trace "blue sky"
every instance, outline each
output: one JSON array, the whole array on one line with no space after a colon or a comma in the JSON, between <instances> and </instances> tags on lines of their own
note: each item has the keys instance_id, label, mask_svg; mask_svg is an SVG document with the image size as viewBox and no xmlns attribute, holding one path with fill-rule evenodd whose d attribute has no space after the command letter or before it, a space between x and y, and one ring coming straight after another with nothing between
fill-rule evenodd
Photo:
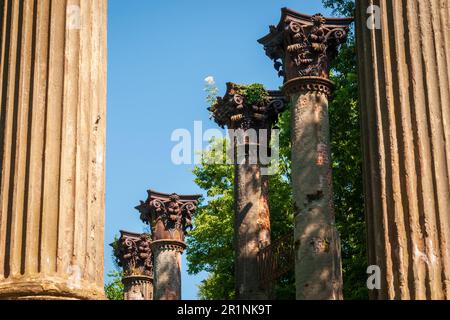
<instances>
[{"instance_id":1,"label":"blue sky","mask_svg":"<svg viewBox=\"0 0 450 320\"><path fill-rule=\"evenodd\" d=\"M277 89L281 84L271 61L265 56L263 48L255 41L267 33L269 24L278 24L281 7L288 7L309 14L320 12L329 15L329 11L324 9L320 0L190 0L135 0L129 1L109 0L108 19L108 105L106 197L105 274L113 269L110 244L119 230L142 232L144 227L134 207L147 197L146 190L151 189L169 193L204 193L193 182L192 165L175 166L171 160L171 151L175 144L171 139L172 131L180 128L193 131L195 121L202 121L204 130L217 127L209 118L203 89L205 77L213 75L222 94L228 81L239 83L262 83L269 89ZM207 275L188 276L186 272L186 262L183 257L183 299L197 299L197 286Z\"/></svg>"}]
</instances>

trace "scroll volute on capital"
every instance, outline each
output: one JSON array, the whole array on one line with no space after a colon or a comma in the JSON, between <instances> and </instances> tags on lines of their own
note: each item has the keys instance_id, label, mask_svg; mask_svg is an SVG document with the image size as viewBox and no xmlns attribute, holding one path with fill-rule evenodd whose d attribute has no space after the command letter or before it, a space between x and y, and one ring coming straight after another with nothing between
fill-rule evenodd
<instances>
[{"instance_id":1,"label":"scroll volute on capital","mask_svg":"<svg viewBox=\"0 0 450 320\"><path fill-rule=\"evenodd\" d=\"M148 190L148 198L145 202L141 201L141 205L135 208L141 213L141 220L152 228L152 237L154 241L159 240L170 240L183 241L187 233L192 227L192 219L197 209L199 199L202 195L190 195L166 194Z\"/></svg>"},{"instance_id":2,"label":"scroll volute on capital","mask_svg":"<svg viewBox=\"0 0 450 320\"><path fill-rule=\"evenodd\" d=\"M315 77L323 79L329 79L330 65L332 61L338 53L338 49L340 45L346 42L350 29L349 25L353 22L353 18L327 18L319 14L311 16L297 12L283 7L281 21L277 26L271 26L269 34L257 41L264 45L266 53L274 62L279 75L284 77L284 81L287 82L294 79L308 77Z\"/></svg>"}]
</instances>

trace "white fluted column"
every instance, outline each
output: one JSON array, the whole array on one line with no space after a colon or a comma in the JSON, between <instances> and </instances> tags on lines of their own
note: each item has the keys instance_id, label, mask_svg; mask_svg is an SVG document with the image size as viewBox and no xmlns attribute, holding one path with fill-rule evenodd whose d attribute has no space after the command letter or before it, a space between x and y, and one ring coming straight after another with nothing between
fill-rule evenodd
<instances>
[{"instance_id":1,"label":"white fluted column","mask_svg":"<svg viewBox=\"0 0 450 320\"><path fill-rule=\"evenodd\" d=\"M0 159L2 168L0 178L0 298L49 299L53 298L84 299L103 298L103 274L104 180L106 85L106 0L2 0L0 4L1 25L0 42Z\"/></svg>"}]
</instances>

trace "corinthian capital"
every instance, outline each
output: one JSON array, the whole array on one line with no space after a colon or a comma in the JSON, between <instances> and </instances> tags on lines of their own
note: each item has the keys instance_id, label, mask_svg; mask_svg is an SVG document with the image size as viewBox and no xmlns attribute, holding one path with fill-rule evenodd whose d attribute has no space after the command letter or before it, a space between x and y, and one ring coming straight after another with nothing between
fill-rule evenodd
<instances>
[{"instance_id":1,"label":"corinthian capital","mask_svg":"<svg viewBox=\"0 0 450 320\"><path fill-rule=\"evenodd\" d=\"M201 196L199 195L187 195L167 194L156 192L149 189L147 201L141 201L141 204L135 208L141 213L141 220L149 225L152 229L153 240L176 240L183 241L187 230L192 227L192 218L197 208L198 200Z\"/></svg>"},{"instance_id":2,"label":"corinthian capital","mask_svg":"<svg viewBox=\"0 0 450 320\"><path fill-rule=\"evenodd\" d=\"M119 266L123 268L124 276L146 276L153 277L153 266L151 248L151 237L147 234L140 234L123 231L120 231L121 235L117 242L112 245L114 249L114 254L117 259Z\"/></svg>"},{"instance_id":3,"label":"corinthian capital","mask_svg":"<svg viewBox=\"0 0 450 320\"><path fill-rule=\"evenodd\" d=\"M223 98L219 97L216 103L209 109L215 122L222 128L247 130L250 129L265 129L270 130L274 124L278 121L278 115L285 109L286 103L286 99L280 91L265 91L262 86L258 88L257 96L254 94L245 95L251 86L244 86L229 82L227 85L227 91Z\"/></svg>"},{"instance_id":4,"label":"corinthian capital","mask_svg":"<svg viewBox=\"0 0 450 320\"><path fill-rule=\"evenodd\" d=\"M269 34L258 41L265 47L266 53L275 63L275 67L278 71L280 76L284 76L286 82L297 78L306 77L317 77L327 79L329 78L330 64L333 58L337 55L339 46L346 41L350 23L352 22L352 18L326 18L319 14L311 16L299 13L289 9L283 8L281 20L278 26L271 26Z\"/></svg>"}]
</instances>

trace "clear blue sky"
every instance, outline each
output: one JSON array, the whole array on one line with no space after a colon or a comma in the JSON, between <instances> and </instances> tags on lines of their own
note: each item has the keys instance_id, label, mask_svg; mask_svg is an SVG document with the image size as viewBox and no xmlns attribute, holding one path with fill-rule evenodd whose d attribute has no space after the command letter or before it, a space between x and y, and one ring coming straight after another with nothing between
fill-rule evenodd
<instances>
[{"instance_id":1,"label":"clear blue sky","mask_svg":"<svg viewBox=\"0 0 450 320\"><path fill-rule=\"evenodd\" d=\"M217 127L209 119L205 101L204 78L213 75L222 94L228 81L240 83L262 83L269 89L277 89L281 84L271 61L265 56L263 48L255 41L267 33L269 24L277 24L280 18L280 8L287 7L309 14L319 13L330 14L322 5L321 0L160 0L109 0L108 52L108 119L107 142L107 167L105 269L106 274L113 269L110 244L119 230L142 232L144 227L134 207L147 197L146 190L151 189L169 193L203 193L193 182L192 166L175 166L171 160L171 151L174 145L171 141L171 134L175 129L184 128L193 131L194 121L202 121L205 129ZM186 262L183 258L183 299L197 299L197 286L207 275L189 276L186 272Z\"/></svg>"}]
</instances>

